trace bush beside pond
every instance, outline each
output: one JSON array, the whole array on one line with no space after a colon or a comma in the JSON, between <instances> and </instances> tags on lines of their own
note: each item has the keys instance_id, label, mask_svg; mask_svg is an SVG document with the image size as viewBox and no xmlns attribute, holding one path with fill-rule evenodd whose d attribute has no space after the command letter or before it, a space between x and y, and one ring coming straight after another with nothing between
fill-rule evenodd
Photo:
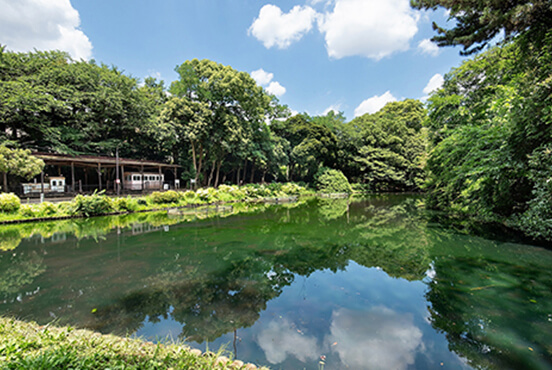
<instances>
[{"instance_id":1,"label":"bush beside pond","mask_svg":"<svg viewBox=\"0 0 552 370\"><path fill-rule=\"evenodd\" d=\"M105 195L101 193L94 192L92 195L78 195L73 199L72 204L74 206L70 213L77 215L91 216L110 213L115 211L112 199Z\"/></svg>"},{"instance_id":2,"label":"bush beside pond","mask_svg":"<svg viewBox=\"0 0 552 370\"><path fill-rule=\"evenodd\" d=\"M15 194L11 193L3 193L1 194L0 195L0 212L7 213L13 213L20 209L20 204L21 206L20 200Z\"/></svg>"},{"instance_id":3,"label":"bush beside pond","mask_svg":"<svg viewBox=\"0 0 552 370\"><path fill-rule=\"evenodd\" d=\"M352 193L353 190L348 180L345 176L340 170L330 169L326 169L318 175L316 181L318 190L324 193Z\"/></svg>"},{"instance_id":4,"label":"bush beside pond","mask_svg":"<svg viewBox=\"0 0 552 370\"><path fill-rule=\"evenodd\" d=\"M151 201L155 204L161 204L178 203L184 197L182 193L176 191L170 190L168 191L161 192L157 191L153 192L150 196Z\"/></svg>"},{"instance_id":5,"label":"bush beside pond","mask_svg":"<svg viewBox=\"0 0 552 370\"><path fill-rule=\"evenodd\" d=\"M170 369L257 369L256 366L238 361L233 361L219 353L202 354L199 350L193 350L181 344L172 343L168 344L156 344L137 339L123 338L111 335L103 335L86 330L77 330L70 327L60 328L48 325L43 326L33 323L27 323L7 318L0 318L0 360L4 369L45 369L49 368L64 369L76 368L81 369Z\"/></svg>"}]
</instances>

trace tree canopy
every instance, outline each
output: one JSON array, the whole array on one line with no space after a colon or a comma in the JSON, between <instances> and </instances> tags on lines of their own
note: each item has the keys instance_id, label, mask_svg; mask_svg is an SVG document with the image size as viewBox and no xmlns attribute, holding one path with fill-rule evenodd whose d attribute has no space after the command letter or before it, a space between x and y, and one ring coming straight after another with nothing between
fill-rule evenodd
<instances>
[{"instance_id":1,"label":"tree canopy","mask_svg":"<svg viewBox=\"0 0 552 370\"><path fill-rule=\"evenodd\" d=\"M8 188L7 175L10 174L24 178L28 180L41 172L44 166L44 162L42 160L35 157L30 154L30 150L18 149L11 149L4 145L0 145L0 172L3 176L3 185L2 190L6 192Z\"/></svg>"},{"instance_id":2,"label":"tree canopy","mask_svg":"<svg viewBox=\"0 0 552 370\"><path fill-rule=\"evenodd\" d=\"M270 137L264 133L266 129L266 122L279 116L281 111L275 97L270 95L254 81L248 73L237 71L230 67L208 60L193 60L185 62L176 68L180 78L171 84L170 91L176 98L170 100L162 113L161 124L179 125L183 128L182 137L192 152L194 177L197 181L205 165L211 166L206 183L219 185L221 167L229 161L233 162L230 168L236 171L236 182L244 181L247 161L264 163L270 156L262 151L270 149L270 145L261 144ZM175 119L174 115L177 105L189 111ZM243 168L242 177L239 172Z\"/></svg>"},{"instance_id":3,"label":"tree canopy","mask_svg":"<svg viewBox=\"0 0 552 370\"><path fill-rule=\"evenodd\" d=\"M349 180L369 184L373 190L418 190L421 182L425 137L421 124L424 112L421 102L411 100L391 104L378 113L360 117L348 123L342 113L332 111L322 116L296 115L290 118L289 109L255 82L249 74L209 60L188 60L176 67L179 78L171 83L167 92L163 81L148 78L141 82L122 73L119 69L94 62L73 61L65 53L56 51L44 52L16 53L0 49L0 97L4 103L0 108L0 136L2 140L16 143L18 147L54 153L112 155L118 147L120 155L132 158L162 160L181 165L183 169L182 178L206 186L233 183L282 180L303 181L314 185L316 174L323 169L341 170Z\"/></svg>"},{"instance_id":4,"label":"tree canopy","mask_svg":"<svg viewBox=\"0 0 552 370\"><path fill-rule=\"evenodd\" d=\"M320 168L324 166L331 167L335 166L336 158L337 139L334 133L326 126L316 122L306 115L299 114L290 118L285 121L273 123L272 130L287 142L286 146L288 150L287 154L288 160L287 177L291 180L299 180L311 182Z\"/></svg>"},{"instance_id":5,"label":"tree canopy","mask_svg":"<svg viewBox=\"0 0 552 370\"><path fill-rule=\"evenodd\" d=\"M433 146L427 163L428 175L429 206L476 219L497 222L505 222L535 237L549 237L552 204L548 196L548 179L552 178L552 171L543 163L548 163L552 146L552 115L549 108L552 92L549 82L552 70L551 48L552 32L548 33L542 46L532 45L533 54L526 53L525 39L519 38L509 44L493 48L467 61L446 75L443 88L433 94L428 103L430 136Z\"/></svg>"},{"instance_id":6,"label":"tree canopy","mask_svg":"<svg viewBox=\"0 0 552 370\"><path fill-rule=\"evenodd\" d=\"M433 22L433 28L439 33L431 39L441 46L461 45L465 48L462 53L466 55L472 54L480 51L487 46L489 42L503 33L507 42L517 35L523 34L528 36L529 40L534 41L542 40L552 25L552 2L548 0L522 0L500 1L470 0L411 0L411 5L418 9L436 9L441 6L446 9L456 24L447 30Z\"/></svg>"},{"instance_id":7,"label":"tree canopy","mask_svg":"<svg viewBox=\"0 0 552 370\"><path fill-rule=\"evenodd\" d=\"M128 141L120 150L126 155L142 155L150 150L152 142L148 128L154 123L155 104L150 101L154 98L150 93L152 84L139 87L136 79L126 76L115 67L99 66L94 62L72 61L67 54L58 51L26 53L7 52L2 48L0 52L0 98L3 103L0 107L0 139L16 141L21 147L50 152L74 154L85 153L101 153L112 152L124 137Z\"/></svg>"},{"instance_id":8,"label":"tree canopy","mask_svg":"<svg viewBox=\"0 0 552 370\"><path fill-rule=\"evenodd\" d=\"M349 144L349 150L343 150L349 154L346 172L349 176L369 185L371 190L417 190L423 184L426 147L426 133L422 126L426 113L422 103L416 100L404 100L406 101L389 103L378 112L357 117L345 126L345 135Z\"/></svg>"}]
</instances>

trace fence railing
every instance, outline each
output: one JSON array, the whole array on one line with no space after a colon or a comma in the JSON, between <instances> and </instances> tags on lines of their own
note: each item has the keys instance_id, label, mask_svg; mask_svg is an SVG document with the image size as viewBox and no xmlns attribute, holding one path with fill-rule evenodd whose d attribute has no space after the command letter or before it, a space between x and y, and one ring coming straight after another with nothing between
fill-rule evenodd
<instances>
[{"instance_id":1,"label":"fence railing","mask_svg":"<svg viewBox=\"0 0 552 370\"><path fill-rule=\"evenodd\" d=\"M50 189L48 185L44 187L44 195L49 198L73 196L77 194L91 194L95 191L100 191L100 188L98 184L85 185L76 183L74 189L72 185L65 185L62 191ZM134 188L123 188L121 185L120 192L121 195L130 194L150 193L154 191L158 191L175 190L175 185L164 183L161 190L159 187L159 182L149 182L145 181L143 189L140 183ZM20 184L19 185L10 187L9 192L13 192L20 197L35 198L39 198L42 192L42 188L40 186L34 187L30 192L28 187L26 188ZM111 183L107 189L104 183L101 188L106 194L116 194L117 192Z\"/></svg>"}]
</instances>

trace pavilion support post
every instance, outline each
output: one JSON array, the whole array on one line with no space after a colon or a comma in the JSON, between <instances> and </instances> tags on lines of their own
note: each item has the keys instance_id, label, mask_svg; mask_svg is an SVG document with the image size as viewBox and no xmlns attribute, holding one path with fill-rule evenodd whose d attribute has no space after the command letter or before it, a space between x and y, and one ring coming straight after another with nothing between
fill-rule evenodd
<instances>
[{"instance_id":1,"label":"pavilion support post","mask_svg":"<svg viewBox=\"0 0 552 370\"><path fill-rule=\"evenodd\" d=\"M107 191L110 187L110 185L109 181L112 181L112 183L113 191L116 192L117 191L115 181L115 177L114 172L115 174L115 168L109 169L109 168L105 171L107 171L107 176L106 189ZM113 181L112 180L113 178Z\"/></svg>"},{"instance_id":2,"label":"pavilion support post","mask_svg":"<svg viewBox=\"0 0 552 370\"><path fill-rule=\"evenodd\" d=\"M174 167L171 169L173 170L174 178L174 187L176 191L177 188L177 169L178 168Z\"/></svg>"},{"instance_id":3,"label":"pavilion support post","mask_svg":"<svg viewBox=\"0 0 552 370\"><path fill-rule=\"evenodd\" d=\"M143 193L144 190L144 167L142 164L140 169L141 179L141 189Z\"/></svg>"},{"instance_id":4,"label":"pavilion support post","mask_svg":"<svg viewBox=\"0 0 552 370\"><path fill-rule=\"evenodd\" d=\"M120 185L119 166L119 156L118 152L119 146L117 146L116 149L116 181L115 179L116 193L118 197L120 194Z\"/></svg>"},{"instance_id":5,"label":"pavilion support post","mask_svg":"<svg viewBox=\"0 0 552 370\"><path fill-rule=\"evenodd\" d=\"M125 172L124 165L122 165L121 168L121 189L124 194L125 184Z\"/></svg>"},{"instance_id":6,"label":"pavilion support post","mask_svg":"<svg viewBox=\"0 0 552 370\"><path fill-rule=\"evenodd\" d=\"M74 162L71 162L71 182L72 192L75 192L76 190L74 166Z\"/></svg>"},{"instance_id":7,"label":"pavilion support post","mask_svg":"<svg viewBox=\"0 0 552 370\"><path fill-rule=\"evenodd\" d=\"M159 171L159 190L162 190L163 187L162 174L161 166L160 165L158 169Z\"/></svg>"},{"instance_id":8,"label":"pavilion support post","mask_svg":"<svg viewBox=\"0 0 552 370\"><path fill-rule=\"evenodd\" d=\"M41 171L41 202L43 201L44 193L44 171Z\"/></svg>"},{"instance_id":9,"label":"pavilion support post","mask_svg":"<svg viewBox=\"0 0 552 370\"><path fill-rule=\"evenodd\" d=\"M101 163L98 162L98 170L97 168L98 175L98 179L99 189L101 192L102 188L102 184L101 167Z\"/></svg>"}]
</instances>

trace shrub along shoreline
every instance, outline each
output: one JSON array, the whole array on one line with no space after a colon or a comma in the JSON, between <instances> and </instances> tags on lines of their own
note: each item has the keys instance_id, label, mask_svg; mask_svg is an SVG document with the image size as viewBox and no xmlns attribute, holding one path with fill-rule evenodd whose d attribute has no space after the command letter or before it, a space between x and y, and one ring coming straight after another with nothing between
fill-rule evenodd
<instances>
[{"instance_id":1,"label":"shrub along shoreline","mask_svg":"<svg viewBox=\"0 0 552 370\"><path fill-rule=\"evenodd\" d=\"M197 190L156 192L140 197L128 197L112 198L101 192L90 195L77 195L72 201L56 203L46 202L38 204L21 204L21 200L15 195L11 193L0 193L0 224L7 224L44 221L50 221L97 216L102 216L165 210L169 208L180 208L245 201L252 201L266 198L315 195L315 191L294 183L273 183L273 184L234 186L222 185L217 188L202 188Z\"/></svg>"}]
</instances>

